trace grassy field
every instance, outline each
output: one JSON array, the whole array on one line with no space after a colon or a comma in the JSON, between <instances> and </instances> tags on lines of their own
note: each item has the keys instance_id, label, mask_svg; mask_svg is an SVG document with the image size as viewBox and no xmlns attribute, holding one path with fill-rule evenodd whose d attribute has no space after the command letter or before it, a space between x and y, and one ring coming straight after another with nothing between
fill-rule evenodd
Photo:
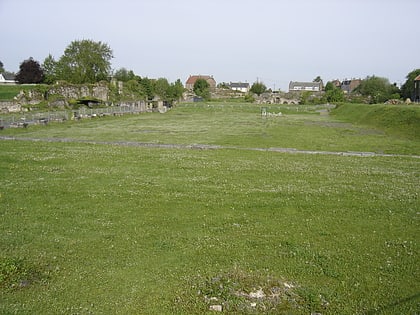
<instances>
[{"instance_id":1,"label":"grassy field","mask_svg":"<svg viewBox=\"0 0 420 315\"><path fill-rule=\"evenodd\" d=\"M29 90L34 89L34 85L1 85L0 83L0 100L13 100L14 97L18 95L20 91L24 90Z\"/></svg>"},{"instance_id":2,"label":"grassy field","mask_svg":"<svg viewBox=\"0 0 420 315\"><path fill-rule=\"evenodd\" d=\"M263 314L414 314L420 313L419 230L419 188L420 140L407 133L344 121L344 116L320 115L315 107L269 107L271 112L283 112L281 117L260 118L258 107L250 105L211 104L198 106L189 105L178 107L165 114L148 114L3 130L0 135L26 139L72 139L74 142L20 141L4 140L0 142L0 230L0 314L212 314L211 307L222 307L224 313ZM384 152L406 156L353 156L294 154L244 149L274 147L304 150ZM157 144L210 144L226 147L221 149L158 148L124 145L126 141ZM104 144L85 143L86 140L108 142Z\"/></svg>"}]
</instances>

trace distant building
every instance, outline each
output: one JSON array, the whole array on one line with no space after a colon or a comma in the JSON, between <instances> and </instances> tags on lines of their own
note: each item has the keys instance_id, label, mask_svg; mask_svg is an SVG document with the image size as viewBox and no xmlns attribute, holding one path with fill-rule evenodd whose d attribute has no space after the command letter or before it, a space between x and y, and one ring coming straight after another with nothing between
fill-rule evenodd
<instances>
[{"instance_id":1,"label":"distant building","mask_svg":"<svg viewBox=\"0 0 420 315\"><path fill-rule=\"evenodd\" d=\"M322 91L322 82L300 82L290 81L289 86L289 92L298 91L310 91L317 92Z\"/></svg>"},{"instance_id":2,"label":"distant building","mask_svg":"<svg viewBox=\"0 0 420 315\"><path fill-rule=\"evenodd\" d=\"M238 83L232 82L226 85L232 90L235 91L243 92L244 93L248 93L250 89L250 84L248 83L236 82Z\"/></svg>"},{"instance_id":3,"label":"distant building","mask_svg":"<svg viewBox=\"0 0 420 315\"><path fill-rule=\"evenodd\" d=\"M420 102L420 75L414 79L414 102Z\"/></svg>"},{"instance_id":4,"label":"distant building","mask_svg":"<svg viewBox=\"0 0 420 315\"><path fill-rule=\"evenodd\" d=\"M360 79L355 79L347 80L347 79L342 82L341 83L341 90L345 93L350 93L352 92L361 84L362 80Z\"/></svg>"},{"instance_id":5,"label":"distant building","mask_svg":"<svg viewBox=\"0 0 420 315\"><path fill-rule=\"evenodd\" d=\"M334 85L332 86L334 86L338 88L341 88L341 82L337 79L330 82Z\"/></svg>"},{"instance_id":6,"label":"distant building","mask_svg":"<svg viewBox=\"0 0 420 315\"><path fill-rule=\"evenodd\" d=\"M7 73L0 73L0 84L15 84L17 83L15 79L15 75Z\"/></svg>"},{"instance_id":7,"label":"distant building","mask_svg":"<svg viewBox=\"0 0 420 315\"><path fill-rule=\"evenodd\" d=\"M203 79L207 81L210 87L210 89L215 89L216 87L216 82L213 77L214 76L204 75L190 75L190 76L187 80L185 85L186 89L191 90L193 90L194 85L197 80L199 79Z\"/></svg>"}]
</instances>

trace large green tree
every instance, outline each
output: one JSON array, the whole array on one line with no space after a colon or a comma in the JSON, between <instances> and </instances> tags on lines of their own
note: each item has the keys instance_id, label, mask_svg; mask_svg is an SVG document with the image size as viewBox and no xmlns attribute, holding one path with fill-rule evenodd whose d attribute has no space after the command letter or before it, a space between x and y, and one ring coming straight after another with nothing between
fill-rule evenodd
<instances>
[{"instance_id":1,"label":"large green tree","mask_svg":"<svg viewBox=\"0 0 420 315\"><path fill-rule=\"evenodd\" d=\"M250 89L250 92L257 94L259 96L267 90L267 88L264 83L260 82L257 82L253 83Z\"/></svg>"},{"instance_id":2,"label":"large green tree","mask_svg":"<svg viewBox=\"0 0 420 315\"><path fill-rule=\"evenodd\" d=\"M326 86L325 87L325 93L323 97L326 102L340 102L344 101L344 93L340 88L336 86L331 82L327 82Z\"/></svg>"},{"instance_id":3,"label":"large green tree","mask_svg":"<svg viewBox=\"0 0 420 315\"><path fill-rule=\"evenodd\" d=\"M45 59L42 65L42 68L44 72L44 83L51 84L58 80L57 71L57 63L54 58L50 53Z\"/></svg>"},{"instance_id":4,"label":"large green tree","mask_svg":"<svg viewBox=\"0 0 420 315\"><path fill-rule=\"evenodd\" d=\"M111 49L107 44L90 40L81 40L79 41L74 41L65 49L64 54L57 63L57 73L59 78L75 84L94 83L108 79L111 71L111 60L113 57L113 53Z\"/></svg>"},{"instance_id":5,"label":"large green tree","mask_svg":"<svg viewBox=\"0 0 420 315\"><path fill-rule=\"evenodd\" d=\"M127 69L123 67L115 71L114 75L113 73L113 78L119 81L125 82L136 79L136 76L132 70L127 70Z\"/></svg>"},{"instance_id":6,"label":"large green tree","mask_svg":"<svg viewBox=\"0 0 420 315\"><path fill-rule=\"evenodd\" d=\"M185 89L180 79L178 79L178 80L170 85L169 94L168 92L170 101L177 101L180 99L181 99Z\"/></svg>"},{"instance_id":7,"label":"large green tree","mask_svg":"<svg viewBox=\"0 0 420 315\"><path fill-rule=\"evenodd\" d=\"M392 98L399 98L399 89L395 85L391 84L387 78L380 77L374 76L370 76L363 80L359 86L355 90L355 91L368 98L370 103L382 103Z\"/></svg>"},{"instance_id":8,"label":"large green tree","mask_svg":"<svg viewBox=\"0 0 420 315\"><path fill-rule=\"evenodd\" d=\"M420 75L420 69L416 69L412 71L406 76L406 81L401 87L401 94L404 99L410 98L412 101L414 98L414 79L418 76Z\"/></svg>"},{"instance_id":9,"label":"large green tree","mask_svg":"<svg viewBox=\"0 0 420 315\"><path fill-rule=\"evenodd\" d=\"M170 84L166 78L158 78L154 83L154 91L156 95L160 97L160 99L164 101L168 101Z\"/></svg>"},{"instance_id":10,"label":"large green tree","mask_svg":"<svg viewBox=\"0 0 420 315\"><path fill-rule=\"evenodd\" d=\"M147 99L153 99L154 95L154 90L152 80L146 77L142 78L139 77L138 80L143 95L145 95Z\"/></svg>"},{"instance_id":11,"label":"large green tree","mask_svg":"<svg viewBox=\"0 0 420 315\"><path fill-rule=\"evenodd\" d=\"M38 61L34 60L31 56L29 59L25 60L20 64L20 68L19 71L16 76L16 81L22 84L29 83L27 84L36 83L34 84L39 83L43 81L43 71Z\"/></svg>"},{"instance_id":12,"label":"large green tree","mask_svg":"<svg viewBox=\"0 0 420 315\"><path fill-rule=\"evenodd\" d=\"M208 82L204 79L203 78L199 78L199 80L198 78L194 84L193 89L193 90L196 95L201 97L205 99L210 99L210 86Z\"/></svg>"}]
</instances>

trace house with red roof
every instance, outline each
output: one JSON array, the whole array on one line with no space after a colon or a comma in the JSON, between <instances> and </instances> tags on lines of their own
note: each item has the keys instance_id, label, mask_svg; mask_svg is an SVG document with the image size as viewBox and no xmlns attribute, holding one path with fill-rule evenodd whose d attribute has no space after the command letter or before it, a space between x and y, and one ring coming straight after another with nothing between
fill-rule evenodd
<instances>
[{"instance_id":1,"label":"house with red roof","mask_svg":"<svg viewBox=\"0 0 420 315\"><path fill-rule=\"evenodd\" d=\"M211 90L216 88L216 82L213 77L214 76L204 75L190 75L186 82L185 87L189 90L193 90L194 85L197 80L199 79L203 79L207 81Z\"/></svg>"}]
</instances>

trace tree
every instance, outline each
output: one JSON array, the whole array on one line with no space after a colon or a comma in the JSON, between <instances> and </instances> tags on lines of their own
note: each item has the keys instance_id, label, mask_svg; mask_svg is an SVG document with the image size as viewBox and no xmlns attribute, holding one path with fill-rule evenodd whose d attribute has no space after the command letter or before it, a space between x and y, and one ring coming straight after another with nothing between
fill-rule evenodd
<instances>
[{"instance_id":1,"label":"tree","mask_svg":"<svg viewBox=\"0 0 420 315\"><path fill-rule=\"evenodd\" d=\"M35 61L31 56L29 59L25 60L20 64L19 71L16 76L16 81L21 84L25 84L25 83L29 84L34 83L39 83L43 81L43 71L38 61Z\"/></svg>"},{"instance_id":2,"label":"tree","mask_svg":"<svg viewBox=\"0 0 420 315\"><path fill-rule=\"evenodd\" d=\"M185 89L180 79L179 78L176 82L171 84L169 91L169 100L172 102L176 101L180 99L181 99Z\"/></svg>"},{"instance_id":3,"label":"tree","mask_svg":"<svg viewBox=\"0 0 420 315\"><path fill-rule=\"evenodd\" d=\"M169 91L170 86L168 80L165 78L158 78L154 83L154 90L156 95L160 97L161 100L168 101Z\"/></svg>"},{"instance_id":4,"label":"tree","mask_svg":"<svg viewBox=\"0 0 420 315\"><path fill-rule=\"evenodd\" d=\"M344 101L344 93L341 89L336 86L331 82L327 82L326 86L325 87L325 91L324 100L329 103L332 102L340 102Z\"/></svg>"},{"instance_id":5,"label":"tree","mask_svg":"<svg viewBox=\"0 0 420 315\"><path fill-rule=\"evenodd\" d=\"M148 98L146 99L151 99L154 97L154 93L152 81L148 78L147 77L141 78L139 76L138 81L143 94Z\"/></svg>"},{"instance_id":6,"label":"tree","mask_svg":"<svg viewBox=\"0 0 420 315\"><path fill-rule=\"evenodd\" d=\"M116 80L120 81L125 82L136 79L136 76L132 70L127 70L127 69L123 67L115 71L114 75L113 76Z\"/></svg>"},{"instance_id":7,"label":"tree","mask_svg":"<svg viewBox=\"0 0 420 315\"><path fill-rule=\"evenodd\" d=\"M201 97L207 100L208 99L210 99L210 86L208 82L204 79L203 78L198 78L194 84L193 89L193 90L196 95Z\"/></svg>"},{"instance_id":8,"label":"tree","mask_svg":"<svg viewBox=\"0 0 420 315\"><path fill-rule=\"evenodd\" d=\"M4 65L0 60L0 73L3 73L5 71L4 66Z\"/></svg>"},{"instance_id":9,"label":"tree","mask_svg":"<svg viewBox=\"0 0 420 315\"><path fill-rule=\"evenodd\" d=\"M362 81L360 85L355 89L355 91L368 98L370 103L382 103L391 98L395 98L398 94L399 90L395 85L390 84L389 79L375 76L371 76Z\"/></svg>"},{"instance_id":10,"label":"tree","mask_svg":"<svg viewBox=\"0 0 420 315\"><path fill-rule=\"evenodd\" d=\"M50 53L45 59L43 63L42 68L44 72L44 83L51 84L58 80L57 73L57 63L54 58Z\"/></svg>"},{"instance_id":11,"label":"tree","mask_svg":"<svg viewBox=\"0 0 420 315\"><path fill-rule=\"evenodd\" d=\"M321 90L324 88L323 83L323 81L321 77L319 76L318 76L312 81L314 82L321 83Z\"/></svg>"},{"instance_id":12,"label":"tree","mask_svg":"<svg viewBox=\"0 0 420 315\"><path fill-rule=\"evenodd\" d=\"M114 57L111 49L107 44L100 42L95 42L91 40L83 40L79 41L73 41L65 50L63 55L58 62L57 67L57 73L59 78L75 84L94 83L108 79L111 69L111 65L110 60Z\"/></svg>"},{"instance_id":13,"label":"tree","mask_svg":"<svg viewBox=\"0 0 420 315\"><path fill-rule=\"evenodd\" d=\"M259 96L264 93L267 89L267 87L263 84L265 83L259 82L254 82L250 89L250 92L257 94Z\"/></svg>"},{"instance_id":14,"label":"tree","mask_svg":"<svg viewBox=\"0 0 420 315\"><path fill-rule=\"evenodd\" d=\"M411 98L409 99L414 100L414 81L416 77L420 75L420 69L416 69L412 71L406 76L406 81L401 87L401 94L404 99Z\"/></svg>"}]
</instances>

